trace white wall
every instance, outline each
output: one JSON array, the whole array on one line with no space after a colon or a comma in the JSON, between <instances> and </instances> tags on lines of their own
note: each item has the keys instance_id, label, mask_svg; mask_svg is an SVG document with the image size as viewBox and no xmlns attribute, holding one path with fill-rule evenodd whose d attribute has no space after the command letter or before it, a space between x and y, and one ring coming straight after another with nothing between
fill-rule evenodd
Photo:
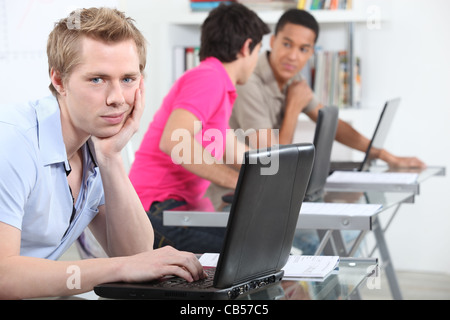
<instances>
[{"instance_id":1,"label":"white wall","mask_svg":"<svg viewBox=\"0 0 450 320\"><path fill-rule=\"evenodd\" d=\"M383 19L379 30L369 30L363 22L357 26L356 50L363 58L363 106L378 109L386 99L401 95L403 99L387 148L399 155L416 155L430 165L450 166L450 149L446 138L450 137L450 88L449 84L450 64L447 60L450 55L449 37L450 21L447 16L450 11L450 2L446 0L359 0L358 4L372 4L380 7ZM149 42L149 58L147 70L147 105L140 130L133 140L134 148L138 146L149 123L171 84L166 75L172 60L172 53L164 49L178 36L171 33L165 21L176 12L186 10L188 0L110 0L82 1L78 0L32 1L0 0L0 19L7 7L7 34L15 39L9 39L9 54L6 60L4 52L5 33L0 20L0 92L3 101L8 103L36 98L49 94L45 47L46 38L55 20L62 17L75 7L105 5L115 6L120 2L120 7L136 20L138 27L143 31ZM448 249L450 245L450 202L445 198L450 189L450 178L437 176L424 183L414 205L404 205L394 220L387 233L387 239L396 269L443 272L450 273L450 257ZM355 127L369 135L376 120L372 115L378 112L367 112L369 120L358 114ZM12 55L11 48L17 48L20 54Z\"/></svg>"},{"instance_id":2,"label":"white wall","mask_svg":"<svg viewBox=\"0 0 450 320\"><path fill-rule=\"evenodd\" d=\"M450 64L447 59L450 55L449 21L450 2L446 0L392 0L392 10L390 20L382 23L380 30L366 30L364 34L363 65L364 80L363 89L364 99L370 103L380 104L388 97L401 96L403 100L392 131L392 138L387 143L387 148L399 155L416 155L430 165L450 166L450 149L447 139L450 135L450 80ZM404 205L396 217L387 233L387 239L396 269L437 271L449 273L450 267L450 203L447 197L450 190L450 177L435 177L422 184L420 193L414 205Z\"/></svg>"}]
</instances>

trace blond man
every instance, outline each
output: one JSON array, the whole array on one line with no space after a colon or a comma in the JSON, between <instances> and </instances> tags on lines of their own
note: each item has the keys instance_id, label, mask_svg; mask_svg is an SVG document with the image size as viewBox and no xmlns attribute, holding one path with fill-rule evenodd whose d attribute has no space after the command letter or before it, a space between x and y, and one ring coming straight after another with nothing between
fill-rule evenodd
<instances>
[{"instance_id":1,"label":"blond man","mask_svg":"<svg viewBox=\"0 0 450 320\"><path fill-rule=\"evenodd\" d=\"M96 284L114 281L139 281L156 279L166 275L178 275L191 282L205 276L194 255L167 247L153 251L153 228L127 176L120 153L137 129L144 107L144 95L143 74L146 63L146 41L134 25L133 21L117 10L105 8L77 10L69 17L58 22L49 37L47 49L52 96L28 104L0 107L0 143L2 150L0 157L0 282L0 298L13 299L73 295L92 290ZM56 261L78 237L88 226L110 258L70 262ZM69 276L80 275L79 281L70 281Z\"/></svg>"}]
</instances>

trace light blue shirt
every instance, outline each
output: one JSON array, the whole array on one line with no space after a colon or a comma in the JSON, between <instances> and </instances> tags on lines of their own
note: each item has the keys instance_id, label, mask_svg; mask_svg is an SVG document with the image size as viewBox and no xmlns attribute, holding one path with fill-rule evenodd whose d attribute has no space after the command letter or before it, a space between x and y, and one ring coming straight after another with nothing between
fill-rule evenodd
<instances>
[{"instance_id":1,"label":"light blue shirt","mask_svg":"<svg viewBox=\"0 0 450 320\"><path fill-rule=\"evenodd\" d=\"M51 96L40 100L26 104L11 106L0 106L0 221L21 230L21 255L55 260L59 258L81 234L98 212L98 207L104 204L104 192L100 174L87 144L83 145L83 178L79 196L75 205L76 214L72 221L73 201L66 174L70 169L62 134L59 105L55 97Z\"/></svg>"}]
</instances>

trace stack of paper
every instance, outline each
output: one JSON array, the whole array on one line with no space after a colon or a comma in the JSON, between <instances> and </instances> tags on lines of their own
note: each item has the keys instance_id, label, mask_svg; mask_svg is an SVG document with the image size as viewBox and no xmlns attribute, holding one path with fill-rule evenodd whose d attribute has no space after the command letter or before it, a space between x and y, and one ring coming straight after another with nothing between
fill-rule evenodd
<instances>
[{"instance_id":1,"label":"stack of paper","mask_svg":"<svg viewBox=\"0 0 450 320\"><path fill-rule=\"evenodd\" d=\"M390 172L370 172L336 171L327 178L325 189L329 191L352 191L371 190L392 191L413 192L417 194L419 193L419 185L417 181L418 173Z\"/></svg>"},{"instance_id":2,"label":"stack of paper","mask_svg":"<svg viewBox=\"0 0 450 320\"><path fill-rule=\"evenodd\" d=\"M333 271L338 268L339 262L339 256L315 256L295 255L291 255L287 263L283 269L285 273L284 272L283 280L305 280L309 279L311 280L320 281L324 279Z\"/></svg>"},{"instance_id":3,"label":"stack of paper","mask_svg":"<svg viewBox=\"0 0 450 320\"><path fill-rule=\"evenodd\" d=\"M417 182L418 173L411 173L389 172L365 172L343 171L335 171L327 178L327 182L340 183L355 183L388 184L413 184Z\"/></svg>"},{"instance_id":4,"label":"stack of paper","mask_svg":"<svg viewBox=\"0 0 450 320\"><path fill-rule=\"evenodd\" d=\"M288 261L283 269L284 273L283 280L309 280L320 281L324 279L334 270L339 266L339 256L315 256L295 255L291 255L288 260ZM199 260L203 267L216 267L218 262L219 254L215 253L204 253Z\"/></svg>"},{"instance_id":5,"label":"stack of paper","mask_svg":"<svg viewBox=\"0 0 450 320\"><path fill-rule=\"evenodd\" d=\"M349 203L335 203L313 202L303 202L300 212L301 214L324 215L334 215L357 216L371 216L375 214L382 208L382 204L371 204Z\"/></svg>"}]
</instances>

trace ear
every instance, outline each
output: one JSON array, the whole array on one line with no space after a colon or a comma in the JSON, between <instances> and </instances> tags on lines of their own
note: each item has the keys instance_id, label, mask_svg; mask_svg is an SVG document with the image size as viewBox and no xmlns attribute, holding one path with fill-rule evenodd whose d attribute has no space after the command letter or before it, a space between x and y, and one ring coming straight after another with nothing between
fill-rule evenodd
<instances>
[{"instance_id":1,"label":"ear","mask_svg":"<svg viewBox=\"0 0 450 320\"><path fill-rule=\"evenodd\" d=\"M272 34L270 40L270 48L273 49L273 47L275 40L275 36L276 35Z\"/></svg>"},{"instance_id":2,"label":"ear","mask_svg":"<svg viewBox=\"0 0 450 320\"><path fill-rule=\"evenodd\" d=\"M65 89L64 85L60 72L52 68L50 72L50 75L51 81L54 87L60 95L65 95Z\"/></svg>"},{"instance_id":3,"label":"ear","mask_svg":"<svg viewBox=\"0 0 450 320\"><path fill-rule=\"evenodd\" d=\"M239 53L240 53L242 57L245 57L250 56L251 52L250 51L250 46L252 42L252 39L248 38L244 43Z\"/></svg>"}]
</instances>

